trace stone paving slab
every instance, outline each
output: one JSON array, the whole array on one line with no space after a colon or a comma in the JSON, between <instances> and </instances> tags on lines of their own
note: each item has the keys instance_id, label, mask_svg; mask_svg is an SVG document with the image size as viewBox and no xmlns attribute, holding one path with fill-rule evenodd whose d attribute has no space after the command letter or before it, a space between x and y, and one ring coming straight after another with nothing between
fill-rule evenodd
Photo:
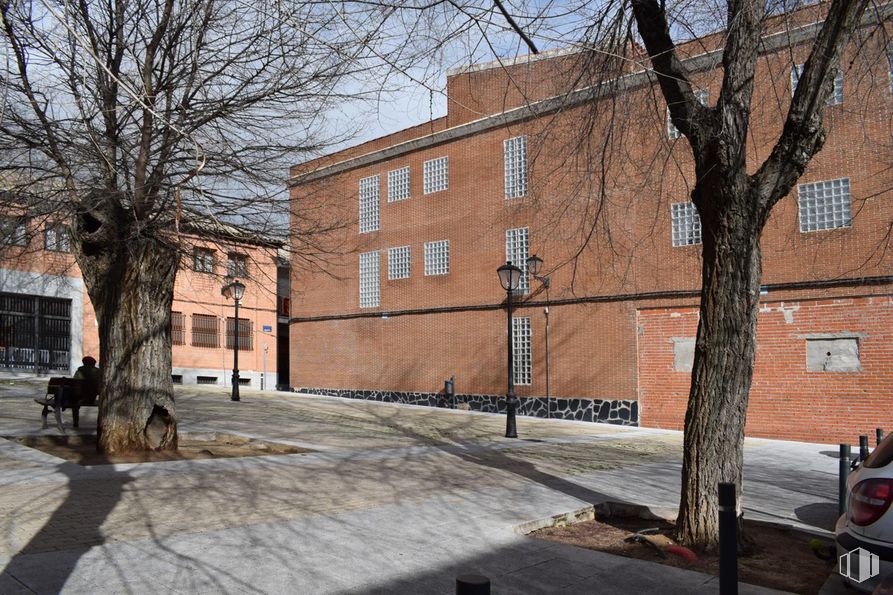
<instances>
[{"instance_id":1,"label":"stone paving slab","mask_svg":"<svg viewBox=\"0 0 893 595\"><path fill-rule=\"evenodd\" d=\"M614 498L669 509L678 503L681 433L519 417L520 440L503 439L504 416L269 392L244 391L242 403L232 403L223 389L203 388L177 392L182 431L218 431L299 444L317 452L294 455L80 467L0 439L0 593L14 592L23 585L37 593L204 593L452 593L454 576L477 569L494 579L494 593L589 592L595 584L604 592L648 591L661 584L667 592L716 592L715 581L698 574L526 538L513 532L519 524ZM749 439L745 451L745 510L752 516L808 526L820 522L836 496L836 460L821 453L831 447ZM38 434L40 408L29 400L40 385L0 383L0 435ZM82 415L85 432L96 418Z\"/></svg>"}]
</instances>

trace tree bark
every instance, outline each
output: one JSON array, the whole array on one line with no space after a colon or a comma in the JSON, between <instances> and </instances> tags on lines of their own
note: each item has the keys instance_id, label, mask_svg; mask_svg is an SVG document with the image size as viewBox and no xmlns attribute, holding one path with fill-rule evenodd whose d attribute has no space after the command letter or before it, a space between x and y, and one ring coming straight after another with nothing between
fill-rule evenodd
<instances>
[{"instance_id":1,"label":"tree bark","mask_svg":"<svg viewBox=\"0 0 893 595\"><path fill-rule=\"evenodd\" d=\"M177 448L177 424L171 375L171 349L170 316L178 258L177 251L157 236L141 237L131 214L118 208L119 200L95 201L92 209L79 215L75 232L75 252L98 320L102 377L98 417L98 449L109 454L154 450L172 450Z\"/></svg>"},{"instance_id":2,"label":"tree bark","mask_svg":"<svg viewBox=\"0 0 893 595\"><path fill-rule=\"evenodd\" d=\"M703 263L701 301L691 385L685 421L681 500L677 525L677 538L684 544L712 547L718 543L718 483L734 481L740 494L742 474L744 426L754 364L761 267L758 223L747 213L748 196L739 194L736 201L715 215L720 223L714 229L706 228L703 239Z\"/></svg>"}]
</instances>

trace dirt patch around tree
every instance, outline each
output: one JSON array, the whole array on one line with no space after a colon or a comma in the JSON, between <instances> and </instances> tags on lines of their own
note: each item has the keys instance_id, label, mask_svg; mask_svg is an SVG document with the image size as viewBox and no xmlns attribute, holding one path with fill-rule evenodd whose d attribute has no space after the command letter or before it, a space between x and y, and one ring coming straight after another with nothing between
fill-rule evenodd
<instances>
[{"instance_id":1,"label":"dirt patch around tree","mask_svg":"<svg viewBox=\"0 0 893 595\"><path fill-rule=\"evenodd\" d=\"M224 433L185 433L178 436L178 450L157 452L153 451L123 455L107 455L96 451L97 438L93 435L46 436L15 436L3 437L8 440L62 459L85 466L121 463L132 463L243 457L307 453L315 451L295 446Z\"/></svg>"},{"instance_id":2,"label":"dirt patch around tree","mask_svg":"<svg viewBox=\"0 0 893 595\"><path fill-rule=\"evenodd\" d=\"M738 579L742 582L795 593L816 595L834 568L834 548L831 540L791 529L755 522L745 522L744 529L750 545L738 559ZM671 540L674 524L668 520L630 516L603 516L596 513L596 519L576 522L562 526L553 526L528 533L533 537L691 570L711 575L718 576L718 552L696 552L697 560L690 562L681 556L666 551L666 546L676 543ZM638 532L658 528L654 542L661 543L663 547L632 541L632 536Z\"/></svg>"}]
</instances>

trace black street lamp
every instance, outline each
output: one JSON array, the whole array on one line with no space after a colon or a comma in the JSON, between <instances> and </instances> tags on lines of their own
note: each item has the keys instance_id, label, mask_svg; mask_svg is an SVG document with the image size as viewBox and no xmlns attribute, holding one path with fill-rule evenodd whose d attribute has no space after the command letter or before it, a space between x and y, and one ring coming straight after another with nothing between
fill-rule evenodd
<instances>
[{"instance_id":1,"label":"black street lamp","mask_svg":"<svg viewBox=\"0 0 893 595\"><path fill-rule=\"evenodd\" d=\"M547 306L544 308L545 324L545 373L547 419L551 417L550 394L550 352L549 333L550 329L549 314L549 297L550 278L547 276L540 276L543 263L543 259L533 254L526 259L527 269L535 279L541 282L546 291L546 302Z\"/></svg>"},{"instance_id":2,"label":"black street lamp","mask_svg":"<svg viewBox=\"0 0 893 595\"><path fill-rule=\"evenodd\" d=\"M239 317L238 313L239 303L244 294L245 286L237 280L228 277L231 281L222 287L221 293L228 299L234 299L234 312L233 359L232 390L231 401L240 401L239 390L239 377L238 362L239 340Z\"/></svg>"},{"instance_id":3,"label":"black street lamp","mask_svg":"<svg viewBox=\"0 0 893 595\"><path fill-rule=\"evenodd\" d=\"M507 292L507 326L508 366L506 410L507 415L505 436L511 438L517 438L516 421L516 410L518 401L514 393L513 341L512 322L512 293L519 288L522 273L521 269L508 262L496 269L503 289Z\"/></svg>"}]
</instances>

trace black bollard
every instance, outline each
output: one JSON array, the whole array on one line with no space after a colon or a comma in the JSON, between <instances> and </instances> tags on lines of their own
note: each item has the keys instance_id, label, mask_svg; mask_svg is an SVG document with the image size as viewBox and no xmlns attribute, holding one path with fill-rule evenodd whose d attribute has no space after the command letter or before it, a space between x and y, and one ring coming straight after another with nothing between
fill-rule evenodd
<instances>
[{"instance_id":1,"label":"black bollard","mask_svg":"<svg viewBox=\"0 0 893 595\"><path fill-rule=\"evenodd\" d=\"M737 522L736 499L736 488L734 483L719 483L719 579L720 595L738 595L737 551Z\"/></svg>"},{"instance_id":2,"label":"black bollard","mask_svg":"<svg viewBox=\"0 0 893 595\"><path fill-rule=\"evenodd\" d=\"M860 435L859 439L860 449L860 461L863 461L868 458L869 454L869 450L868 435Z\"/></svg>"},{"instance_id":3,"label":"black bollard","mask_svg":"<svg viewBox=\"0 0 893 595\"><path fill-rule=\"evenodd\" d=\"M876 428L876 445L878 445L883 441L884 437L884 430L881 428Z\"/></svg>"},{"instance_id":4,"label":"black bollard","mask_svg":"<svg viewBox=\"0 0 893 595\"><path fill-rule=\"evenodd\" d=\"M844 514L846 507L847 479L849 474L850 468L851 449L849 444L840 444L839 463L838 507L838 515Z\"/></svg>"},{"instance_id":5,"label":"black bollard","mask_svg":"<svg viewBox=\"0 0 893 595\"><path fill-rule=\"evenodd\" d=\"M482 575L469 574L456 577L456 595L490 595L490 582L488 578Z\"/></svg>"}]
</instances>

